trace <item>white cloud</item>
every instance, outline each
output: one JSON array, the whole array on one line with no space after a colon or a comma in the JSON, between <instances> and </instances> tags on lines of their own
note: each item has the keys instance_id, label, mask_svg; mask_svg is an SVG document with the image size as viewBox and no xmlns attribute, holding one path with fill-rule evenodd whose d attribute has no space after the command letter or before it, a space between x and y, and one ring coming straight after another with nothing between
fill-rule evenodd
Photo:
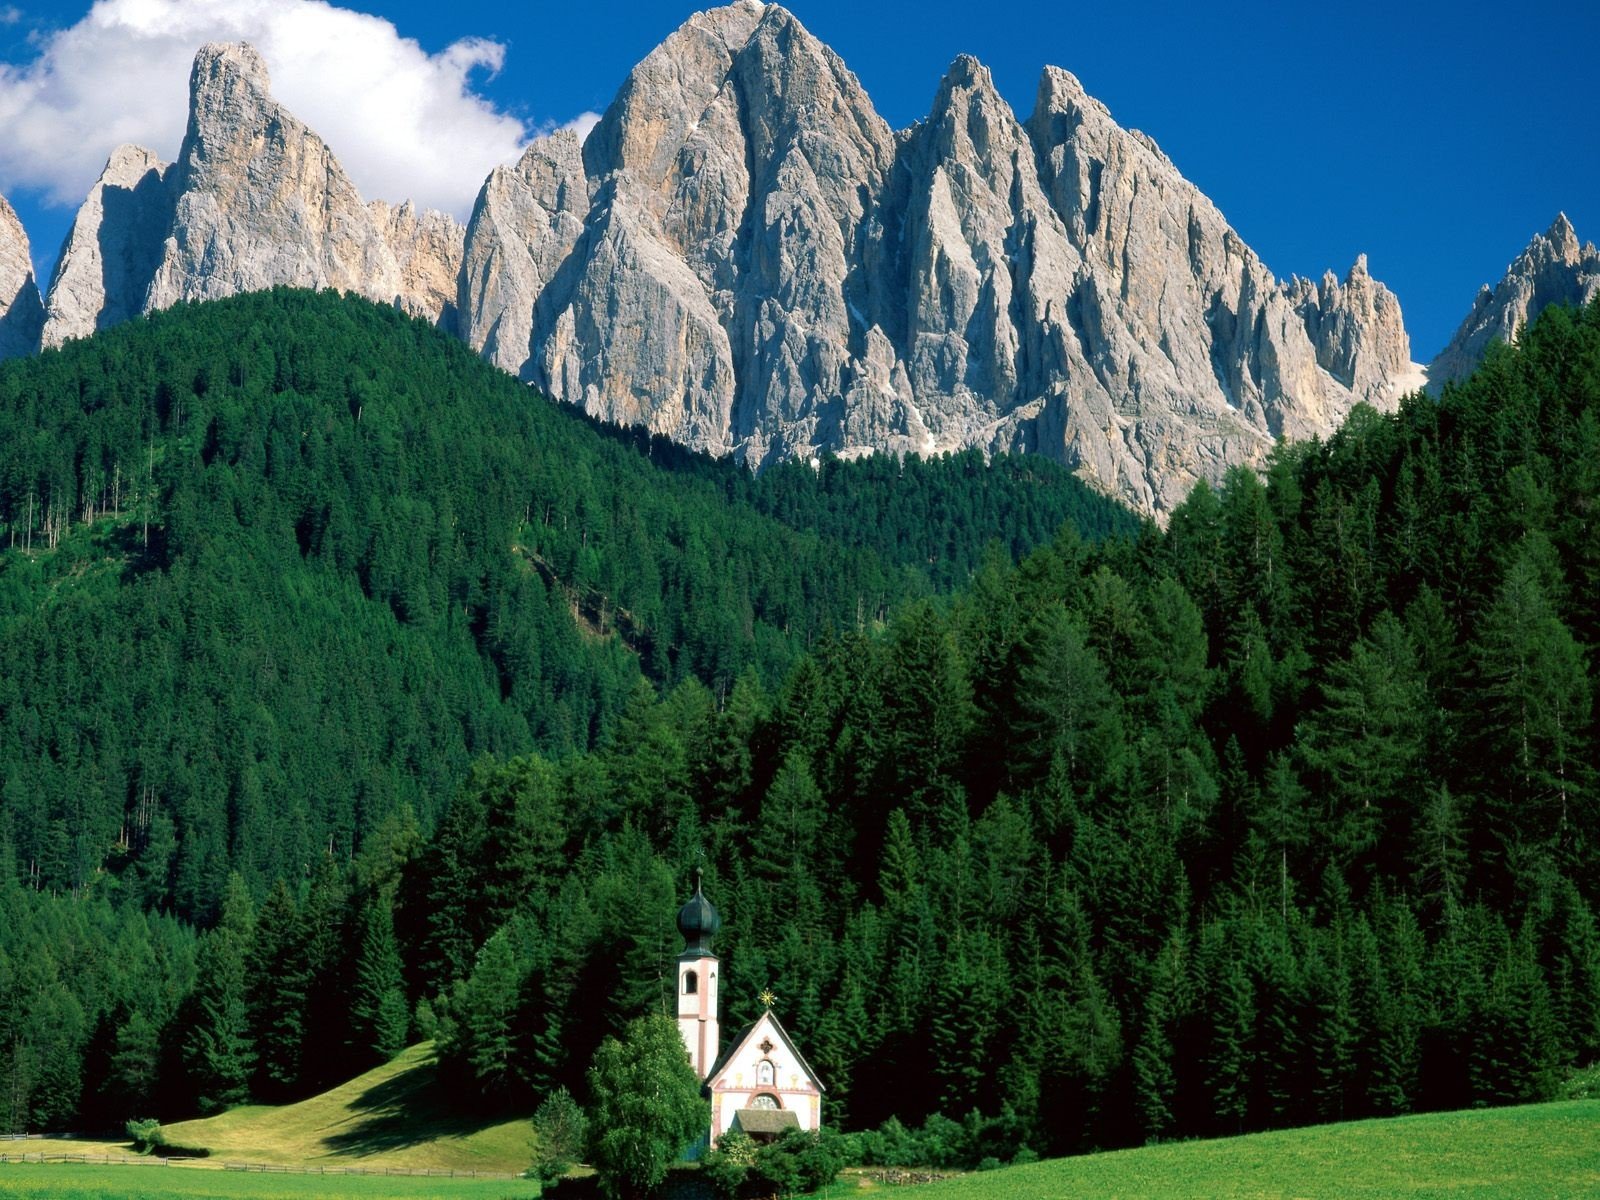
<instances>
[{"instance_id":1,"label":"white cloud","mask_svg":"<svg viewBox=\"0 0 1600 1200\"><path fill-rule=\"evenodd\" d=\"M589 134L601 119L601 115L592 111L585 111L558 127L573 130L581 142L587 139Z\"/></svg>"},{"instance_id":2,"label":"white cloud","mask_svg":"<svg viewBox=\"0 0 1600 1200\"><path fill-rule=\"evenodd\" d=\"M207 41L249 41L259 49L271 70L273 96L325 138L366 198L409 199L465 217L486 174L495 164L515 160L530 133L522 121L496 109L471 89L471 74L501 68L505 47L488 39L464 39L431 56L386 20L312 0L98 0L77 24L41 39L34 62L0 67L0 192L37 188L53 203L76 206L92 184L112 148L125 141L146 145L169 161L177 155L186 122L189 69L196 49Z\"/></svg>"},{"instance_id":3,"label":"white cloud","mask_svg":"<svg viewBox=\"0 0 1600 1200\"><path fill-rule=\"evenodd\" d=\"M13 5L0 5L0 25L15 25L21 21L23 14L20 9Z\"/></svg>"}]
</instances>

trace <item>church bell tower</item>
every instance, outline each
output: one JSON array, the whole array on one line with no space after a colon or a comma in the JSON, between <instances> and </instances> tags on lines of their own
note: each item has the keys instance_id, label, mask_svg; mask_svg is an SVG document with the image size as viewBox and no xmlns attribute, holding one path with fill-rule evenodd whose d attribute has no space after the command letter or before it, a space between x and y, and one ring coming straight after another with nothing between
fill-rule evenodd
<instances>
[{"instance_id":1,"label":"church bell tower","mask_svg":"<svg viewBox=\"0 0 1600 1200\"><path fill-rule=\"evenodd\" d=\"M711 940L720 928L720 916L701 891L700 871L696 870L694 895L678 912L677 925L686 943L678 958L677 983L677 1017L679 1030L698 1079L705 1079L716 1061L719 1050L718 997L718 960L711 948Z\"/></svg>"}]
</instances>

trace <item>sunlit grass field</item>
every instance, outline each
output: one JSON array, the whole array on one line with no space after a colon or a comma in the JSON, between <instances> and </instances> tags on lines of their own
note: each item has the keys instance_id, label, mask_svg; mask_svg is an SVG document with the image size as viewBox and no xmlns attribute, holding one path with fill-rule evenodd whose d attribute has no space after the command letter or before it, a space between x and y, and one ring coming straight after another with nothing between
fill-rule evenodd
<instances>
[{"instance_id":1,"label":"sunlit grass field","mask_svg":"<svg viewBox=\"0 0 1600 1200\"><path fill-rule=\"evenodd\" d=\"M530 1125L527 1119L485 1121L440 1092L427 1043L409 1048L391 1062L330 1091L295 1104L278 1107L242 1106L216 1117L164 1126L165 1138L174 1145L207 1149L212 1160L291 1165L315 1165L520 1173L531 1163Z\"/></svg>"},{"instance_id":2,"label":"sunlit grass field","mask_svg":"<svg viewBox=\"0 0 1600 1200\"><path fill-rule=\"evenodd\" d=\"M149 1164L90 1166L71 1164L17 1164L0 1165L0 1197L47 1200L163 1200L170 1197L224 1200L287 1200L436 1197L442 1200L524 1200L539 1195L538 1184L528 1181L252 1173Z\"/></svg>"},{"instance_id":3,"label":"sunlit grass field","mask_svg":"<svg viewBox=\"0 0 1600 1200\"><path fill-rule=\"evenodd\" d=\"M1130 1200L1303 1200L1393 1197L1399 1200L1600 1197L1600 1097L1525 1107L1435 1114L1333 1125L1208 1141L1183 1142L981 1172L909 1189L921 1200L1077 1200L1121 1197ZM216 1197L220 1200L305 1200L309 1197L438 1197L442 1200L524 1200L538 1195L538 1184L518 1179L246 1172L220 1169L228 1162L276 1163L304 1170L389 1169L519 1172L529 1160L527 1121L478 1124L451 1109L434 1087L425 1047L416 1047L388 1066L296 1106L237 1109L223 1116L169 1127L171 1141L210 1150L211 1158L188 1165L0 1164L0 1200L19 1197L85 1200L90 1197ZM17 1150L118 1155L127 1148L76 1142L46 1143L17 1143ZM875 1187L868 1175L852 1175L830 1188L833 1195L908 1189Z\"/></svg>"},{"instance_id":4,"label":"sunlit grass field","mask_svg":"<svg viewBox=\"0 0 1600 1200\"><path fill-rule=\"evenodd\" d=\"M359 1196L524 1197L537 1195L537 1185L503 1177L518 1176L532 1161L528 1119L486 1121L445 1095L437 1082L428 1044L411 1047L389 1063L318 1096L287 1106L242 1106L215 1117L164 1126L166 1143L206 1151L209 1157L184 1165L162 1166L146 1160L107 1165L69 1163L17 1164L22 1153L134 1159L129 1144L62 1139L0 1145L13 1161L0 1167L0 1196L223 1196L262 1197ZM253 1173L223 1170L227 1164L252 1164L341 1173L345 1169L485 1173L502 1177L498 1180Z\"/></svg>"},{"instance_id":5,"label":"sunlit grass field","mask_svg":"<svg viewBox=\"0 0 1600 1200\"><path fill-rule=\"evenodd\" d=\"M1425 1115L1324 1126L1210 1141L1192 1141L1045 1162L970 1175L917 1189L919 1200L1077 1200L1120 1197L1143 1200L1290 1200L1393 1197L1401 1200L1600 1197L1600 1100L1585 1099L1524 1107Z\"/></svg>"}]
</instances>

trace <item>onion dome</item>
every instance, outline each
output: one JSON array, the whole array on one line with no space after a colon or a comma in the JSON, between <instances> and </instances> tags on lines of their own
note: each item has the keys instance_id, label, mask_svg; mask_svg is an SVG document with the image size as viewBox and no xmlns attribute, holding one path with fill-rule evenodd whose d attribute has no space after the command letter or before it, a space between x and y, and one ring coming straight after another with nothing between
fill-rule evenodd
<instances>
[{"instance_id":1,"label":"onion dome","mask_svg":"<svg viewBox=\"0 0 1600 1200\"><path fill-rule=\"evenodd\" d=\"M677 927L685 940L684 957L714 956L711 947L711 940L721 927L721 919L716 909L704 895L701 889L700 871L696 870L694 895L680 910L677 916Z\"/></svg>"}]
</instances>

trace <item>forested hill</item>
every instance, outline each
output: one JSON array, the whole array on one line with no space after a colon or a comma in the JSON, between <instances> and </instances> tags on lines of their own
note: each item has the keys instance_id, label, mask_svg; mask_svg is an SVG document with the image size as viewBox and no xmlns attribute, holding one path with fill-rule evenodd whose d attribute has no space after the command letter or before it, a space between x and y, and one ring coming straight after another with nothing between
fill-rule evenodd
<instances>
[{"instance_id":1,"label":"forested hill","mask_svg":"<svg viewBox=\"0 0 1600 1200\"><path fill-rule=\"evenodd\" d=\"M830 1123L928 1122L924 1143L968 1160L1551 1096L1566 1066L1600 1061L1595 655L1600 626L1600 309L1551 311L1462 385L1352 420L1330 441L1282 448L1263 478L1242 470L1191 495L1167 528L1093 541L1063 533L1016 562L990 553L964 588L939 597L915 564L944 551L883 531L878 553L845 550L769 518L672 543L676 510L656 505L651 457L535 404L509 380L485 385L506 407L479 419L613 490L592 509L538 492L502 449L451 457L452 355L466 355L380 309L290 294L162 317L110 347L150 336L181 388L148 379L153 437L129 420L159 512L145 543L142 493L112 501L124 516L65 529L54 551L5 554L4 745L35 774L79 772L81 792L45 793L8 764L6 806L55 803L26 834L60 841L122 762L130 844L71 898L31 889L28 858L0 872L0 1090L11 1126L89 1123L306 1094L431 1033L452 1094L523 1112L560 1084L584 1098L586 1064L604 1035L669 1000L675 914L698 863L726 923L718 939L724 1029L755 1015L763 988L826 1085ZM845 467L764 484L688 459L670 477L684 511L838 514L893 510L881 496L853 494ZM703 660L727 614L668 581L714 539L731 561L826 564L797 577L807 604L784 610L749 577L735 661ZM549 631L515 644L596 683L582 733L535 721L497 634L509 612L544 614ZM675 545L644 597L686 595L680 641L638 638L645 599L622 599L594 574L619 553L618 511ZM433 828L377 819L356 855L252 816L266 788L354 823L410 797L450 800ZM172 780L143 788L146 746L203 777L191 809L224 830L199 868L171 843ZM299 397L295 361L357 329L405 366L391 402L360 384L383 364L326 352L333 401ZM99 378L65 372L106 352L98 342L27 369L61 372L83 396L73 427L27 443L46 463L96 425ZM337 455L376 465L388 486L327 513L295 463L365 479ZM408 729L433 730L458 759L408 745L314 770L304 756ZM178 901L201 914L230 854L237 868L208 932L140 908ZM917 467L935 516L975 463ZM215 319L214 363L201 376L179 335ZM415 446L442 461L432 492L398 472ZM304 339L254 353L300 313L315 314ZM1037 487L1013 464L976 478L986 487ZM0 374L10 411L27 408L26 375ZM474 523L462 496L498 504L504 524ZM119 457L89 457L120 488ZM267 404L221 403L257 387ZM67 454L58 490L84 468Z\"/></svg>"},{"instance_id":2,"label":"forested hill","mask_svg":"<svg viewBox=\"0 0 1600 1200\"><path fill-rule=\"evenodd\" d=\"M210 920L230 868L260 893L328 850L347 858L376 824L408 807L426 829L476 757L597 746L642 678L665 687L692 676L723 695L743 671L775 685L801 651L826 630L870 627L904 599L958 583L992 540L1020 554L1072 522L1093 535L1134 526L1131 516L1046 462L984 464L977 456L901 466L833 464L763 480L628 431L606 430L543 400L439 333L381 306L332 295L282 291L178 309L0 370L0 764L4 836L33 887L73 892L109 864L151 905Z\"/></svg>"},{"instance_id":3,"label":"forested hill","mask_svg":"<svg viewBox=\"0 0 1600 1200\"><path fill-rule=\"evenodd\" d=\"M600 753L482 768L448 811L436 838L399 868L399 933L410 993L439 1014L444 1067L494 1103L529 1104L557 1082L581 1092L587 1055L629 1014L664 1003L663 965L679 946L670 922L701 851L725 924L718 941L725 1029L754 1016L765 987L827 1086L831 1117L857 1127L943 1114L927 1144L1005 1158L1023 1144L1042 1153L1378 1114L1548 1098L1566 1066L1600 1060L1600 826L1595 773L1594 653L1600 633L1600 305L1581 315L1555 310L1438 402L1415 395L1390 417L1363 410L1334 439L1281 449L1264 480L1243 469L1189 497L1165 534L1088 546L1062 539L1014 567L993 563L952 604L911 604L876 638L848 632L819 646L771 696L740 688L722 713L691 685L632 711Z\"/></svg>"}]
</instances>

